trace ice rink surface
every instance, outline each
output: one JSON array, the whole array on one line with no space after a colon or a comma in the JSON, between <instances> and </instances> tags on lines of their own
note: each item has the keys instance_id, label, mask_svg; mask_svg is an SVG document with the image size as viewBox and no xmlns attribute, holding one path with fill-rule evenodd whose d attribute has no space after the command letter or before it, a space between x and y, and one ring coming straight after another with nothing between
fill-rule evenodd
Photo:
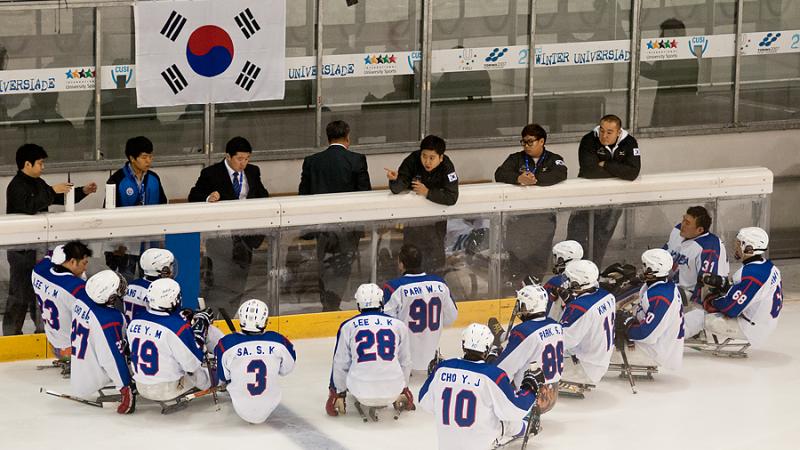
<instances>
[{"instance_id":1,"label":"ice rink surface","mask_svg":"<svg viewBox=\"0 0 800 450\"><path fill-rule=\"evenodd\" d=\"M263 425L250 425L238 418L225 394L220 395L221 410L216 411L209 396L197 400L187 409L168 416L161 415L157 404L139 402L135 415L119 417L113 409L94 408L39 393L40 386L68 394L70 384L53 369L37 371L36 366L50 361L28 361L0 364L0 443L2 449L202 449L262 448L267 449L384 449L421 450L437 448L434 417L420 410L404 414L395 422L386 411L379 423L362 423L350 401L346 417L329 418L324 411L334 338L295 341L298 358L295 372L282 379L283 403ZM790 302L784 307L777 330L771 337L768 349L750 349L748 358L739 360L709 356L687 349L682 371L656 374L654 381L638 381L638 395L632 395L628 382L610 373L584 400L561 398L554 409L542 418L543 432L528 444L530 449L567 450L615 450L624 449L707 450L800 449L800 423L797 419L800 406L800 302ZM459 330L447 330L444 335L441 348L448 357L460 355ZM419 376L410 382L415 396L424 380Z\"/></svg>"}]
</instances>

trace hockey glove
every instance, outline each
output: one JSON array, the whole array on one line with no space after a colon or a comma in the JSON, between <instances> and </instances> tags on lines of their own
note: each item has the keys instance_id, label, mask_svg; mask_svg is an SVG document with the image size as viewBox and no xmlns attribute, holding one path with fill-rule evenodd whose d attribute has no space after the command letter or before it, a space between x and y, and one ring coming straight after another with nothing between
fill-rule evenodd
<instances>
[{"instance_id":1,"label":"hockey glove","mask_svg":"<svg viewBox=\"0 0 800 450\"><path fill-rule=\"evenodd\" d=\"M132 414L135 410L135 394L131 388L131 386L124 386L120 391L121 396L121 400L120 404L117 409L117 413L122 414Z\"/></svg>"},{"instance_id":2,"label":"hockey glove","mask_svg":"<svg viewBox=\"0 0 800 450\"><path fill-rule=\"evenodd\" d=\"M489 351L485 360L486 363L492 363L502 352L502 347L497 345L492 345Z\"/></svg>"},{"instance_id":3,"label":"hockey glove","mask_svg":"<svg viewBox=\"0 0 800 450\"><path fill-rule=\"evenodd\" d=\"M562 302L566 304L567 303L572 299L572 291L569 289L561 286L557 286L556 288L555 286L555 292L557 296Z\"/></svg>"},{"instance_id":4,"label":"hockey glove","mask_svg":"<svg viewBox=\"0 0 800 450\"><path fill-rule=\"evenodd\" d=\"M726 292L729 288L729 282L727 278L722 276L708 273L704 273L700 275L699 280L702 283L706 285L717 289L722 292Z\"/></svg>"},{"instance_id":5,"label":"hockey glove","mask_svg":"<svg viewBox=\"0 0 800 450\"><path fill-rule=\"evenodd\" d=\"M537 394L539 390L545 383L544 375L537 361L535 361L530 364L529 368L525 371L523 379L520 386L523 390L527 390Z\"/></svg>"},{"instance_id":6,"label":"hockey glove","mask_svg":"<svg viewBox=\"0 0 800 450\"><path fill-rule=\"evenodd\" d=\"M394 408L399 411L403 410L408 411L412 411L416 409L415 407L413 393L406 387L401 393L393 404Z\"/></svg>"},{"instance_id":7,"label":"hockey glove","mask_svg":"<svg viewBox=\"0 0 800 450\"><path fill-rule=\"evenodd\" d=\"M326 411L328 415L333 416L344 415L346 412L346 391L341 393L337 393L335 389L331 387L329 390L329 396L325 406Z\"/></svg>"},{"instance_id":8,"label":"hockey glove","mask_svg":"<svg viewBox=\"0 0 800 450\"><path fill-rule=\"evenodd\" d=\"M437 350L434 356L434 357L429 363L427 371L428 376L429 376L435 371L439 364L443 359L440 354L438 350Z\"/></svg>"}]
</instances>

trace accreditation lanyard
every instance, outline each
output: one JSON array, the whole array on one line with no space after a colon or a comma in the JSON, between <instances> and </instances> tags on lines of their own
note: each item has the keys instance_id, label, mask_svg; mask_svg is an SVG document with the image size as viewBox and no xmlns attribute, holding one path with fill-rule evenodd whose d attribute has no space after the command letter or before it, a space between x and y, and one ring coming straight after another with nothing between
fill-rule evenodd
<instances>
[{"instance_id":1,"label":"accreditation lanyard","mask_svg":"<svg viewBox=\"0 0 800 450\"><path fill-rule=\"evenodd\" d=\"M533 170L531 170L529 162L531 158L528 154L524 153L523 155L525 166L526 172L530 172L536 174L538 170L543 164L545 157L545 153L543 152L538 161L533 166Z\"/></svg>"},{"instance_id":2,"label":"accreditation lanyard","mask_svg":"<svg viewBox=\"0 0 800 450\"><path fill-rule=\"evenodd\" d=\"M141 183L138 182L138 180L130 167L130 163L126 163L124 168L126 175L132 179L136 187L137 191L137 205L145 205L146 197L146 181L147 173L145 172L142 179Z\"/></svg>"}]
</instances>

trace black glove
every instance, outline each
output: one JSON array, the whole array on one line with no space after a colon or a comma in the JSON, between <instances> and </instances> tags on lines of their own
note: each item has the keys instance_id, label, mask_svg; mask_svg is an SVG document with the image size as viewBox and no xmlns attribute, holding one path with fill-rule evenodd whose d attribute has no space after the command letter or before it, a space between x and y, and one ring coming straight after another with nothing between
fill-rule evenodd
<instances>
[{"instance_id":1,"label":"black glove","mask_svg":"<svg viewBox=\"0 0 800 450\"><path fill-rule=\"evenodd\" d=\"M621 273L622 271L622 264L617 262L610 265L604 270L599 274L603 277L608 277L613 273Z\"/></svg>"},{"instance_id":2,"label":"black glove","mask_svg":"<svg viewBox=\"0 0 800 450\"><path fill-rule=\"evenodd\" d=\"M193 316L191 320L191 325L195 340L200 348L203 348L208 331L212 321L212 310L208 308L206 309L194 312Z\"/></svg>"},{"instance_id":3,"label":"black glove","mask_svg":"<svg viewBox=\"0 0 800 450\"><path fill-rule=\"evenodd\" d=\"M599 147L596 152L599 160L602 161L608 161L612 159L612 153L605 147Z\"/></svg>"},{"instance_id":4,"label":"black glove","mask_svg":"<svg viewBox=\"0 0 800 450\"><path fill-rule=\"evenodd\" d=\"M616 312L615 331L619 334L624 334L633 324L636 319L631 313L625 310L620 310Z\"/></svg>"},{"instance_id":5,"label":"black glove","mask_svg":"<svg viewBox=\"0 0 800 450\"><path fill-rule=\"evenodd\" d=\"M555 292L558 298L562 300L564 303L568 303L572 298L572 292L570 289L559 286L558 286L556 287L555 288Z\"/></svg>"},{"instance_id":6,"label":"black glove","mask_svg":"<svg viewBox=\"0 0 800 450\"><path fill-rule=\"evenodd\" d=\"M434 357L429 363L427 371L429 377L434 371L435 371L439 364L443 359L440 355L439 351L437 351Z\"/></svg>"},{"instance_id":7,"label":"black glove","mask_svg":"<svg viewBox=\"0 0 800 450\"><path fill-rule=\"evenodd\" d=\"M727 291L729 287L729 282L727 278L722 276L708 273L704 273L699 276L698 281L708 286L719 289L721 291Z\"/></svg>"},{"instance_id":8,"label":"black glove","mask_svg":"<svg viewBox=\"0 0 800 450\"><path fill-rule=\"evenodd\" d=\"M537 395L539 388L545 384L545 379L542 371L537 362L534 361L530 366L529 369L525 371L523 379L520 386L522 390L528 390Z\"/></svg>"},{"instance_id":9,"label":"black glove","mask_svg":"<svg viewBox=\"0 0 800 450\"><path fill-rule=\"evenodd\" d=\"M502 352L502 347L497 345L492 345L489 351L485 360L486 363L490 363L494 361Z\"/></svg>"}]
</instances>

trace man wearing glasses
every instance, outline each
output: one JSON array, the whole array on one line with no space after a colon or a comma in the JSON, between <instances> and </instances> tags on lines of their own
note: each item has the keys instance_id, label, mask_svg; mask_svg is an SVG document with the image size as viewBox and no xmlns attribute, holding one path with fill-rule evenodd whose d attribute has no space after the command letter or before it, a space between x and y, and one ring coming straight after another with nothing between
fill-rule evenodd
<instances>
[{"instance_id":1,"label":"man wearing glasses","mask_svg":"<svg viewBox=\"0 0 800 450\"><path fill-rule=\"evenodd\" d=\"M505 248L510 254L506 271L506 290L510 292L521 287L520 283L528 274L540 277L546 270L556 226L556 215L550 212L542 214L527 214L511 216L506 220ZM562 157L545 149L547 133L539 124L529 124L524 127L521 134L522 151L511 154L495 172L495 181L524 186L552 186L567 179L567 167ZM534 233L537 238L533 240Z\"/></svg>"}]
</instances>

